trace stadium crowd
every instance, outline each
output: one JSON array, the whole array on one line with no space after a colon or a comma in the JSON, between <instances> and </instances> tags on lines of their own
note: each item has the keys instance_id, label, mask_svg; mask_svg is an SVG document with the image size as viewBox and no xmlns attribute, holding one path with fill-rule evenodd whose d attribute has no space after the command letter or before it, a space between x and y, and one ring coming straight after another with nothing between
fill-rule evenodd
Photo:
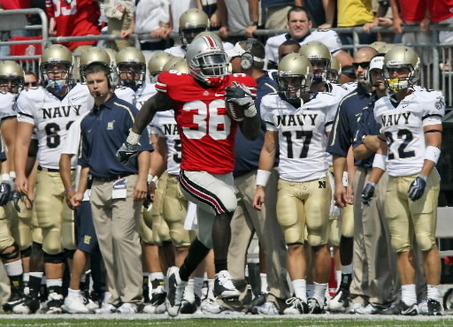
<instances>
[{"instance_id":1,"label":"stadium crowd","mask_svg":"<svg viewBox=\"0 0 453 327\"><path fill-rule=\"evenodd\" d=\"M20 314L47 313L192 314L199 311L215 315L235 311L266 315L339 313L405 315L442 315L441 264L435 237L440 178L435 167L440 155L445 101L442 91L425 89L421 77L422 63L432 63L423 48L411 48L404 44L430 43L429 23L452 24L452 0L328 1L205 0L191 1L152 0L71 1L47 0L45 6L49 21L49 33L58 36L117 35L121 38L109 42L77 41L51 45L40 55L38 72L25 71L17 61L0 61L0 130L2 138L0 200L0 294L4 311ZM361 27L358 40L364 45L354 52L342 46L353 43L347 34L338 35L331 27ZM268 38L255 37L256 30L263 29L288 31ZM31 4L0 1L1 9L27 8ZM401 34L403 25L419 24L421 32ZM395 34L373 33L375 26L393 26ZM451 31L439 32L440 43L453 43ZM149 34L135 48L132 34ZM435 69L450 70L448 60L434 65ZM24 31L11 31L2 36L5 40ZM251 246L255 233L260 247ZM180 35L176 43L171 37L172 31ZM3 56L9 51L0 45Z\"/></svg>"}]
</instances>

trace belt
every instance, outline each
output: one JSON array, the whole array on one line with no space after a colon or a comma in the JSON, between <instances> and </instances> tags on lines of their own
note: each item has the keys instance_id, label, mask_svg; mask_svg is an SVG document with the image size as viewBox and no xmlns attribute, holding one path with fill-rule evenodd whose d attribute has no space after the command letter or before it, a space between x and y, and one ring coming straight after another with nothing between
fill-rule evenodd
<instances>
[{"instance_id":1,"label":"belt","mask_svg":"<svg viewBox=\"0 0 453 327\"><path fill-rule=\"evenodd\" d=\"M101 177L93 176L93 180L101 182L110 182L121 179L125 177L132 175L130 174L120 174L122 175L117 175L106 177Z\"/></svg>"},{"instance_id":2,"label":"belt","mask_svg":"<svg viewBox=\"0 0 453 327\"><path fill-rule=\"evenodd\" d=\"M47 168L40 166L39 165L37 169L40 171L56 172L60 172L60 170L58 169Z\"/></svg>"}]
</instances>

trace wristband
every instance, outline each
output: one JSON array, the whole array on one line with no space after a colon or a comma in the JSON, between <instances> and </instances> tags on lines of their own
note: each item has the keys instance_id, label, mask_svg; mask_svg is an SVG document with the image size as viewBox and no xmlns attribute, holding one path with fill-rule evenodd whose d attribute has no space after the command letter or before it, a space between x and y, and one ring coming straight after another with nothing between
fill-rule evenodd
<instances>
[{"instance_id":1,"label":"wristband","mask_svg":"<svg viewBox=\"0 0 453 327\"><path fill-rule=\"evenodd\" d=\"M155 176L151 174L148 174L147 182L149 183L154 182L156 185L159 178L157 177L159 176Z\"/></svg>"},{"instance_id":2,"label":"wristband","mask_svg":"<svg viewBox=\"0 0 453 327\"><path fill-rule=\"evenodd\" d=\"M437 164L438 160L440 156L441 151L438 147L432 146L427 146L425 150L424 160L429 160Z\"/></svg>"},{"instance_id":3,"label":"wristband","mask_svg":"<svg viewBox=\"0 0 453 327\"><path fill-rule=\"evenodd\" d=\"M255 116L256 116L257 112L257 110L254 104L251 105L251 106L244 110L244 116L250 118L251 118Z\"/></svg>"},{"instance_id":4,"label":"wristband","mask_svg":"<svg viewBox=\"0 0 453 327\"><path fill-rule=\"evenodd\" d=\"M65 192L68 193L72 191L75 191L75 188L71 188L73 187L66 189L65 188Z\"/></svg>"},{"instance_id":5,"label":"wristband","mask_svg":"<svg viewBox=\"0 0 453 327\"><path fill-rule=\"evenodd\" d=\"M348 174L349 176L348 172L344 171L343 173L342 180L342 184L344 187L348 187L349 184L348 179Z\"/></svg>"},{"instance_id":6,"label":"wristband","mask_svg":"<svg viewBox=\"0 0 453 327\"><path fill-rule=\"evenodd\" d=\"M130 128L129 134L126 140L127 143L132 145L136 145L138 143L141 136L141 135L134 132Z\"/></svg>"},{"instance_id":7,"label":"wristband","mask_svg":"<svg viewBox=\"0 0 453 327\"><path fill-rule=\"evenodd\" d=\"M375 154L373 162L372 167L375 167L380 169L384 171L386 170L386 164L387 156L385 155L379 154Z\"/></svg>"},{"instance_id":8,"label":"wristband","mask_svg":"<svg viewBox=\"0 0 453 327\"><path fill-rule=\"evenodd\" d=\"M256 185L266 186L268 181L271 174L271 171L263 170L258 169L256 177Z\"/></svg>"}]
</instances>

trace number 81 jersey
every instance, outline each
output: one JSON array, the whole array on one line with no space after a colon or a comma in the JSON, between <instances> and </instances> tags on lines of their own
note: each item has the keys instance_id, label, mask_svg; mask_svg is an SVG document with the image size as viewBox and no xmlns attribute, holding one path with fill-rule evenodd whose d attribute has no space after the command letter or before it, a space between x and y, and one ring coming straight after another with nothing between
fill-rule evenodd
<instances>
[{"instance_id":1,"label":"number 81 jersey","mask_svg":"<svg viewBox=\"0 0 453 327\"><path fill-rule=\"evenodd\" d=\"M51 169L59 169L59 161L64 139L71 124L86 112L92 109L94 105L94 99L90 94L86 85L76 84L66 95L63 99L60 99L42 87L21 92L17 100L18 121L28 123L34 125L37 134L38 144L38 163L43 167Z\"/></svg>"},{"instance_id":2,"label":"number 81 jersey","mask_svg":"<svg viewBox=\"0 0 453 327\"><path fill-rule=\"evenodd\" d=\"M280 178L287 181L300 182L305 182L314 180L325 177L328 167L326 158L327 154L326 150L327 140L326 132L330 132L335 115L337 104L337 100L332 94L326 93L312 93L310 101L304 103L298 108L283 100L276 94L270 94L263 97L261 104L261 117L265 121L267 130L277 132L279 145L279 174Z\"/></svg>"},{"instance_id":3,"label":"number 81 jersey","mask_svg":"<svg viewBox=\"0 0 453 327\"><path fill-rule=\"evenodd\" d=\"M420 87L416 87L412 93L408 95L398 103L394 102L389 96L383 97L376 101L374 109L375 120L381 124L381 133L385 135L388 147L387 158L387 171L390 176L407 176L419 173L421 171L424 161L424 155L426 146L425 139L424 126L442 124L442 118L445 113L445 101L440 91L429 91Z\"/></svg>"},{"instance_id":4,"label":"number 81 jersey","mask_svg":"<svg viewBox=\"0 0 453 327\"><path fill-rule=\"evenodd\" d=\"M192 171L205 171L212 174L224 174L232 172L234 168L234 143L238 125L228 116L225 106L225 88L235 81L248 87L252 93L256 95L256 82L252 77L242 74L236 74L226 75L221 83L214 87L204 88L190 75L174 71L166 71L159 74L156 86L157 91L167 95L172 103L181 140L182 150L181 169Z\"/></svg>"}]
</instances>

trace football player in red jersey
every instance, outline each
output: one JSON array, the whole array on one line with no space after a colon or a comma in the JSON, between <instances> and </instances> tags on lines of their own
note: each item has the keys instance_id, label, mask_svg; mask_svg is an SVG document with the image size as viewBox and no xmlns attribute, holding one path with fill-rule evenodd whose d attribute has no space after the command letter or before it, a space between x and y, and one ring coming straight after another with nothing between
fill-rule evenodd
<instances>
[{"instance_id":1,"label":"football player in red jersey","mask_svg":"<svg viewBox=\"0 0 453 327\"><path fill-rule=\"evenodd\" d=\"M252 94L256 92L256 83L254 79L244 74L227 74L228 59L221 43L212 37L204 36L193 41L188 47L186 57L190 71L189 75L173 71L164 72L159 75L156 87L158 93L145 102L126 141L116 154L120 160L125 161L136 152L139 134L151 120L157 111L174 109L182 146L182 156L180 176L180 186L183 193L188 199L198 205L198 220L199 234L189 247L189 254L180 268L173 267L168 270L169 284L169 293L167 297L167 312L173 316L178 314L185 285L190 275L207 254L210 248L214 248L216 277L214 285L214 293L220 298L233 298L239 296L239 292L232 283L230 274L227 270L227 254L231 236L230 223L234 211L237 205L232 172L234 168L234 146L236 131L239 126L246 138L253 140L259 135L260 119L255 108ZM244 117L234 121L229 115L224 101L233 102L235 108L242 108Z\"/></svg>"}]
</instances>

